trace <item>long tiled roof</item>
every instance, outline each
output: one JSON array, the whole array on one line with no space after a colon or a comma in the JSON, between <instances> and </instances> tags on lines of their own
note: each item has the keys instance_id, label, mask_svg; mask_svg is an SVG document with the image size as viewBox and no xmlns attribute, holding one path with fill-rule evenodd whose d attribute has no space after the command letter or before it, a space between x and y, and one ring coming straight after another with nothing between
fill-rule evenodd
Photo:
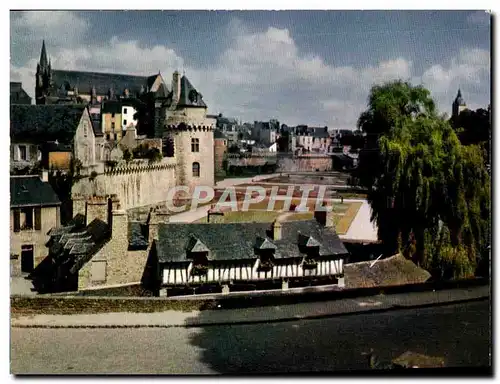
<instances>
[{"instance_id":1,"label":"long tiled roof","mask_svg":"<svg viewBox=\"0 0 500 384\"><path fill-rule=\"evenodd\" d=\"M179 224L171 223L158 225L158 240L156 244L159 263L187 261L186 248L193 242L193 238L204 244L210 250L208 260L218 260L257 259L256 249L264 245L267 249L272 248L272 244L276 245L275 258L293 258L304 257L302 245L299 245L299 234L311 237L320 244L319 251L320 256L339 255L344 255L348 253L338 236L332 228L326 228L314 220L287 222L282 223L282 240L272 240L269 223L239 223L217 224Z\"/></svg>"},{"instance_id":2,"label":"long tiled roof","mask_svg":"<svg viewBox=\"0 0 500 384\"><path fill-rule=\"evenodd\" d=\"M128 89L131 95L139 94L142 91L146 92L149 84L154 82L153 77L156 78L156 75L147 77L141 76L94 72L75 71L63 70L52 70L53 91L63 88L67 85L71 89L77 87L79 93L91 94L94 86L98 95L106 95L110 88L114 90L115 94L122 94L125 89Z\"/></svg>"},{"instance_id":3,"label":"long tiled roof","mask_svg":"<svg viewBox=\"0 0 500 384\"><path fill-rule=\"evenodd\" d=\"M13 141L19 140L24 141L28 141L36 143L50 141L57 141L65 144L72 143L77 128L84 111L85 106L79 105L10 105L10 136Z\"/></svg>"},{"instance_id":4,"label":"long tiled roof","mask_svg":"<svg viewBox=\"0 0 500 384\"><path fill-rule=\"evenodd\" d=\"M61 203L58 197L49 183L41 180L39 176L16 176L10 178L10 207L35 206L49 206L60 205Z\"/></svg>"}]
</instances>

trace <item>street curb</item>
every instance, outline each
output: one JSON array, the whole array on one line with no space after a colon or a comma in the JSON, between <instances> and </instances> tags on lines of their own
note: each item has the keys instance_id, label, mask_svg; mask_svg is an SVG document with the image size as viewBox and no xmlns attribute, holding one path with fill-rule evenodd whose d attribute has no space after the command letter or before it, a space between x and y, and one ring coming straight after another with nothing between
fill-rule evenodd
<instances>
[{"instance_id":1,"label":"street curb","mask_svg":"<svg viewBox=\"0 0 500 384\"><path fill-rule=\"evenodd\" d=\"M61 325L39 324L11 324L11 328L28 328L51 329L112 329L135 328L194 328L214 326L253 325L251 324L267 324L287 322L303 320L311 320L351 316L359 314L374 314L401 310L418 309L422 309L442 306L446 306L471 303L484 301L490 299L489 295L480 297L442 302L413 305L393 305L387 308L362 310L339 313L316 315L297 316L279 319L264 320L246 321L207 323L202 322L194 324L153 324L149 325L143 324L124 325L116 324L92 325Z\"/></svg>"}]
</instances>

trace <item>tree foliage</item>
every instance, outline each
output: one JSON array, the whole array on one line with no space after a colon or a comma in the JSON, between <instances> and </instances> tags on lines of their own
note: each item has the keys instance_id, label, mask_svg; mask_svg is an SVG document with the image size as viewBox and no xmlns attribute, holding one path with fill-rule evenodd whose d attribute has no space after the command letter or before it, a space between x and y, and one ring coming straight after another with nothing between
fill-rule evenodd
<instances>
[{"instance_id":1,"label":"tree foliage","mask_svg":"<svg viewBox=\"0 0 500 384\"><path fill-rule=\"evenodd\" d=\"M450 124L454 129L460 141L464 145L479 145L483 151L486 163L491 163L491 119L490 110L480 108L474 111L466 109L457 116L452 117L450 120Z\"/></svg>"},{"instance_id":2,"label":"tree foliage","mask_svg":"<svg viewBox=\"0 0 500 384\"><path fill-rule=\"evenodd\" d=\"M380 238L390 252L399 250L439 278L464 277L473 274L480 254L486 250L489 238L490 208L490 178L485 168L481 149L475 145L463 146L449 123L436 114L434 103L426 89L398 81L374 87L369 98L369 108L359 117L359 126L367 135L366 147L361 151L359 166L356 175L360 184L369 190L368 197L372 210L372 218L377 222Z\"/></svg>"}]
</instances>

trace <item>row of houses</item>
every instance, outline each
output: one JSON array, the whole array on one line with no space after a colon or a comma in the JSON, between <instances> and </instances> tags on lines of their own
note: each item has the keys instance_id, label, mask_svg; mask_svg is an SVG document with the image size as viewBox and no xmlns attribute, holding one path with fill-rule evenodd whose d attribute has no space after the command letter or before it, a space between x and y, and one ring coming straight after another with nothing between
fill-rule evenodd
<instances>
[{"instance_id":1,"label":"row of houses","mask_svg":"<svg viewBox=\"0 0 500 384\"><path fill-rule=\"evenodd\" d=\"M311 127L306 125L288 126L284 124L280 125L279 121L275 120L271 120L267 122L255 121L251 123L240 124L236 119L226 117L221 114L212 116L217 120L217 128L220 133L219 136L226 139L229 147L238 147L240 152L252 151L252 148L259 152L265 151L274 152L274 144L276 143L275 150L281 152L291 152L299 154L304 152L321 153L330 153L341 147L341 143L343 135L351 135L354 133L350 130L331 130L327 127Z\"/></svg>"},{"instance_id":2,"label":"row of houses","mask_svg":"<svg viewBox=\"0 0 500 384\"><path fill-rule=\"evenodd\" d=\"M130 220L126 213L120 210L118 201L111 197L108 204L101 204L108 212L97 213L90 205L101 202L87 201L87 207L67 225L50 230L47 244L49 251L47 256L35 269L31 275L35 286L41 292L71 291L109 285L138 282L159 296L207 291L224 293L261 287L278 287L285 289L295 286L322 284L344 285L344 264L349 254L335 231L331 213L318 210L312 220L289 222L276 221L272 223L225 223L217 222L205 223L170 223L164 213L152 209L144 222ZM218 211L216 217L220 217L224 214Z\"/></svg>"}]
</instances>

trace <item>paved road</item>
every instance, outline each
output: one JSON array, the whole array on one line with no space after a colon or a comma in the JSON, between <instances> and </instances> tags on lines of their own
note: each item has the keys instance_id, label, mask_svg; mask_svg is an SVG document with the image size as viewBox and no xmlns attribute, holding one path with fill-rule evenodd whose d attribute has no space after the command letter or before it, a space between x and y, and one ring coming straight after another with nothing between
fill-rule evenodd
<instances>
[{"instance_id":1,"label":"paved road","mask_svg":"<svg viewBox=\"0 0 500 384\"><path fill-rule=\"evenodd\" d=\"M369 203L365 200L364 200L349 228L345 235L339 235L340 239L358 240L378 241L378 231L376 223L371 222L371 208Z\"/></svg>"},{"instance_id":2,"label":"paved road","mask_svg":"<svg viewBox=\"0 0 500 384\"><path fill-rule=\"evenodd\" d=\"M366 357L362 354L371 348L383 360L394 358L408 350L433 356L442 356L448 366L474 366L489 365L490 328L489 301L477 303L359 315L316 320L307 320L267 324L212 326L200 328L134 329L11 329L11 373L51 374L64 373L83 374L130 373L176 373L180 374L317 372L366 369L368 365Z\"/></svg>"}]
</instances>

